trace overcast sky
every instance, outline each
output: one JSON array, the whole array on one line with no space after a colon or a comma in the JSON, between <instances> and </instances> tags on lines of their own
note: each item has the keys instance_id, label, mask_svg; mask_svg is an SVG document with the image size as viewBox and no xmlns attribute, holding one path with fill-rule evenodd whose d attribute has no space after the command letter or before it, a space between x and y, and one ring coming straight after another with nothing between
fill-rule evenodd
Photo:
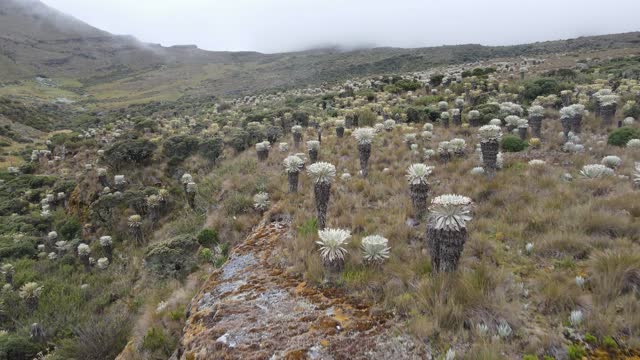
<instances>
[{"instance_id":1,"label":"overcast sky","mask_svg":"<svg viewBox=\"0 0 640 360\"><path fill-rule=\"evenodd\" d=\"M101 29L118 34L130 34L145 42L160 43L166 46L178 44L195 44L206 50L251 50L263 52L277 52L299 50L328 45L417 47L471 43L490 45L507 45L568 38L580 36L635 31L640 30L640 0L460 0L454 1L414 0L143 0L42 0L47 4Z\"/></svg>"}]
</instances>

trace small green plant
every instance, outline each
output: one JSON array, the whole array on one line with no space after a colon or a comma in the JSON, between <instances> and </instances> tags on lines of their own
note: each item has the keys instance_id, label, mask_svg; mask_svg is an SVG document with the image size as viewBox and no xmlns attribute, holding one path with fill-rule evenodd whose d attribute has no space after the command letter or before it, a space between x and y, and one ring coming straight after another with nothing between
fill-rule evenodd
<instances>
[{"instance_id":1,"label":"small green plant","mask_svg":"<svg viewBox=\"0 0 640 360\"><path fill-rule=\"evenodd\" d=\"M317 225L317 219L315 218L310 218L301 225L298 228L298 233L302 236L307 236L316 234L318 230Z\"/></svg>"},{"instance_id":2,"label":"small green plant","mask_svg":"<svg viewBox=\"0 0 640 360\"><path fill-rule=\"evenodd\" d=\"M587 354L584 348L580 345L574 344L575 345L570 345L567 350L568 356L570 360L581 360L584 356L588 355Z\"/></svg>"},{"instance_id":3,"label":"small green plant","mask_svg":"<svg viewBox=\"0 0 640 360\"><path fill-rule=\"evenodd\" d=\"M589 333L586 333L584 338L587 343L592 344L596 344L597 342L597 338L593 335Z\"/></svg>"},{"instance_id":4,"label":"small green plant","mask_svg":"<svg viewBox=\"0 0 640 360\"><path fill-rule=\"evenodd\" d=\"M218 238L218 234L217 230L213 229L206 228L206 229L201 230L199 234L197 236L197 240L200 245L205 246L211 246L217 244L219 240Z\"/></svg>"},{"instance_id":5,"label":"small green plant","mask_svg":"<svg viewBox=\"0 0 640 360\"><path fill-rule=\"evenodd\" d=\"M518 152L523 150L528 146L527 142L520 139L519 137L511 135L506 135L502 140L502 149L507 152Z\"/></svg>"},{"instance_id":6,"label":"small green plant","mask_svg":"<svg viewBox=\"0 0 640 360\"><path fill-rule=\"evenodd\" d=\"M538 357L535 355L528 354L523 356L522 360L538 360Z\"/></svg>"},{"instance_id":7,"label":"small green plant","mask_svg":"<svg viewBox=\"0 0 640 360\"><path fill-rule=\"evenodd\" d=\"M608 144L621 147L625 147L629 140L634 139L640 139L640 129L629 127L622 127L611 132L608 137Z\"/></svg>"},{"instance_id":8,"label":"small green plant","mask_svg":"<svg viewBox=\"0 0 640 360\"><path fill-rule=\"evenodd\" d=\"M614 337L607 335L609 336L605 336L602 341L602 344L605 348L610 350L614 350L618 348L618 344L617 343L613 338Z\"/></svg>"},{"instance_id":9,"label":"small green plant","mask_svg":"<svg viewBox=\"0 0 640 360\"><path fill-rule=\"evenodd\" d=\"M204 248L199 251L198 256L201 261L201 262L205 263L212 262L213 258L213 252L208 248Z\"/></svg>"}]
</instances>

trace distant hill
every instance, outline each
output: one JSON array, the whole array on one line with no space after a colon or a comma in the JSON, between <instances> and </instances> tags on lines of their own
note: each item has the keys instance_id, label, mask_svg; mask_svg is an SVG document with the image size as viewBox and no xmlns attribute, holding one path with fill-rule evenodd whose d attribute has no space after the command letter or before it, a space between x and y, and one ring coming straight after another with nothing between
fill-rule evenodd
<instances>
[{"instance_id":1,"label":"distant hill","mask_svg":"<svg viewBox=\"0 0 640 360\"><path fill-rule=\"evenodd\" d=\"M640 48L640 33L599 36L514 46L490 47L472 44L411 49L379 48L344 51L329 48L282 54L263 54L255 52L223 52L205 51L193 46L163 47L159 45L143 43L132 37L112 35L49 7L38 0L0 0L0 82L20 81L38 76L79 81L73 91L80 95L90 95L90 101L117 104L155 100L176 99L185 94L225 96L235 96L294 86L300 86L367 75L420 70L439 65L477 61L500 57L532 56L561 52L623 48Z\"/></svg>"}]
</instances>

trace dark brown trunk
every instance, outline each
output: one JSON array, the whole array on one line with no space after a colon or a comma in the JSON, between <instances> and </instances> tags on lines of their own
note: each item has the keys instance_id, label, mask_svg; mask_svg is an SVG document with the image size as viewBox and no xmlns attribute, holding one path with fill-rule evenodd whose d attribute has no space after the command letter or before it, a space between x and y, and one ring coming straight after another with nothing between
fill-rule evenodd
<instances>
[{"instance_id":1,"label":"dark brown trunk","mask_svg":"<svg viewBox=\"0 0 640 360\"><path fill-rule=\"evenodd\" d=\"M426 238L432 264L432 270L434 273L443 272L452 272L456 270L468 235L465 227L457 231L431 228L428 224Z\"/></svg>"},{"instance_id":2,"label":"dark brown trunk","mask_svg":"<svg viewBox=\"0 0 640 360\"><path fill-rule=\"evenodd\" d=\"M298 186L299 172L295 171L297 172L288 172L288 177L289 193L296 193L298 190Z\"/></svg>"},{"instance_id":3,"label":"dark brown trunk","mask_svg":"<svg viewBox=\"0 0 640 360\"><path fill-rule=\"evenodd\" d=\"M308 152L311 164L316 163L318 159L318 151L315 149L309 149Z\"/></svg>"},{"instance_id":4,"label":"dark brown trunk","mask_svg":"<svg viewBox=\"0 0 640 360\"><path fill-rule=\"evenodd\" d=\"M568 135L571 130L572 126L572 119L570 118L561 118L561 123L563 130L564 138L565 136L565 141L568 139Z\"/></svg>"},{"instance_id":5,"label":"dark brown trunk","mask_svg":"<svg viewBox=\"0 0 640 360\"><path fill-rule=\"evenodd\" d=\"M414 210L414 214L417 219L423 219L427 209L427 201L429 189L430 189L429 184L411 184L410 187L411 197L412 203Z\"/></svg>"},{"instance_id":6,"label":"dark brown trunk","mask_svg":"<svg viewBox=\"0 0 640 360\"><path fill-rule=\"evenodd\" d=\"M581 115L577 115L572 118L571 126L572 130L571 131L575 134L580 134L581 132L582 121L582 117Z\"/></svg>"},{"instance_id":7,"label":"dark brown trunk","mask_svg":"<svg viewBox=\"0 0 640 360\"><path fill-rule=\"evenodd\" d=\"M531 126L533 136L540 139L542 138L541 135L542 120L543 120L542 116L531 116L529 119L529 123Z\"/></svg>"},{"instance_id":8,"label":"dark brown trunk","mask_svg":"<svg viewBox=\"0 0 640 360\"><path fill-rule=\"evenodd\" d=\"M317 223L318 229L323 230L326 225L326 217L328 205L329 200L330 196L331 183L324 182L320 182L315 184L314 189L315 200L316 204L317 218Z\"/></svg>"},{"instance_id":9,"label":"dark brown trunk","mask_svg":"<svg viewBox=\"0 0 640 360\"><path fill-rule=\"evenodd\" d=\"M528 131L528 128L524 128L520 127L519 129L518 127L518 133L521 140L526 140Z\"/></svg>"},{"instance_id":10,"label":"dark brown trunk","mask_svg":"<svg viewBox=\"0 0 640 360\"><path fill-rule=\"evenodd\" d=\"M300 144L302 141L302 134L300 133L293 133L294 144L296 148L299 148Z\"/></svg>"},{"instance_id":11,"label":"dark brown trunk","mask_svg":"<svg viewBox=\"0 0 640 360\"><path fill-rule=\"evenodd\" d=\"M258 159L261 161L266 161L264 160L268 159L269 151L265 149L266 150L258 150L257 153Z\"/></svg>"},{"instance_id":12,"label":"dark brown trunk","mask_svg":"<svg viewBox=\"0 0 640 360\"><path fill-rule=\"evenodd\" d=\"M453 124L457 126L460 126L462 123L461 118L461 114L455 114L457 115L453 115Z\"/></svg>"},{"instance_id":13,"label":"dark brown trunk","mask_svg":"<svg viewBox=\"0 0 640 360\"><path fill-rule=\"evenodd\" d=\"M489 141L485 141L481 142L481 150L483 157L483 162L487 170L491 172L497 170L497 157L499 150L499 144L497 140L491 140Z\"/></svg>"},{"instance_id":14,"label":"dark brown trunk","mask_svg":"<svg viewBox=\"0 0 640 360\"><path fill-rule=\"evenodd\" d=\"M370 157L371 151L371 144L359 144L358 147L359 153L360 165L363 177L367 177L368 175L368 162Z\"/></svg>"},{"instance_id":15,"label":"dark brown trunk","mask_svg":"<svg viewBox=\"0 0 640 360\"><path fill-rule=\"evenodd\" d=\"M345 131L344 127L337 127L336 130L336 134L338 138L342 138L344 135L344 129Z\"/></svg>"},{"instance_id":16,"label":"dark brown trunk","mask_svg":"<svg viewBox=\"0 0 640 360\"><path fill-rule=\"evenodd\" d=\"M608 126L612 125L613 120L616 110L616 105L607 105L605 106L601 106L600 111L602 118L602 123L604 126Z\"/></svg>"}]
</instances>

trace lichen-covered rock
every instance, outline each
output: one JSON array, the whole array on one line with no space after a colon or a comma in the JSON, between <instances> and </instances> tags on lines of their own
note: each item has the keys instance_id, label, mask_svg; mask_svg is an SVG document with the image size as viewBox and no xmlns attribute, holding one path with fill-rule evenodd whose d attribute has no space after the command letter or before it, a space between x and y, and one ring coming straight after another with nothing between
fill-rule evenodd
<instances>
[{"instance_id":1,"label":"lichen-covered rock","mask_svg":"<svg viewBox=\"0 0 640 360\"><path fill-rule=\"evenodd\" d=\"M183 235L150 246L146 252L144 260L145 267L152 272L162 277L179 277L184 276L190 273L192 268L196 266L196 262L194 254L199 246L195 238L188 235Z\"/></svg>"}]
</instances>

